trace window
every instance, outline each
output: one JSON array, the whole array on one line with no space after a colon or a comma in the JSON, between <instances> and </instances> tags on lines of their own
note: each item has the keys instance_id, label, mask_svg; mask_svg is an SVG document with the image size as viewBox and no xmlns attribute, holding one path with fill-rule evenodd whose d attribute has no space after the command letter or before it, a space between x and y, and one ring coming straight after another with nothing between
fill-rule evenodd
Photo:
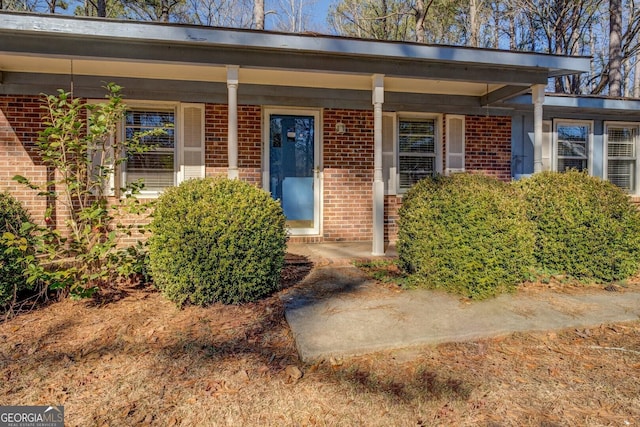
<instances>
[{"instance_id":1,"label":"window","mask_svg":"<svg viewBox=\"0 0 640 427\"><path fill-rule=\"evenodd\" d=\"M630 193L635 193L637 189L636 170L636 157L639 128L639 124L611 123L605 123L606 135L606 150L607 154L606 175L609 181Z\"/></svg>"},{"instance_id":2,"label":"window","mask_svg":"<svg viewBox=\"0 0 640 427\"><path fill-rule=\"evenodd\" d=\"M555 170L561 172L570 169L576 169L581 171L589 169L589 156L591 133L591 123L582 121L556 121L555 144Z\"/></svg>"},{"instance_id":3,"label":"window","mask_svg":"<svg viewBox=\"0 0 640 427\"><path fill-rule=\"evenodd\" d=\"M126 162L122 164L121 175L122 182L128 184L141 180L145 184L140 194L153 196L158 194L168 187L178 184L187 179L205 177L204 120L204 104L181 104L175 103L137 104L133 101L122 125L122 138L131 138L138 133L158 129L165 129L165 134L145 137L140 142L154 147L145 153L128 153Z\"/></svg>"},{"instance_id":4,"label":"window","mask_svg":"<svg viewBox=\"0 0 640 427\"><path fill-rule=\"evenodd\" d=\"M382 123L382 164L385 195L395 195L404 193L419 180L442 172L442 142L441 129L442 117L434 114L384 112ZM464 116L456 116L463 120Z\"/></svg>"},{"instance_id":5,"label":"window","mask_svg":"<svg viewBox=\"0 0 640 427\"><path fill-rule=\"evenodd\" d=\"M437 171L436 158L437 123L435 118L423 119L403 119L401 118L398 123L398 158L399 188L401 191L409 189L412 185L424 178L435 175Z\"/></svg>"},{"instance_id":6,"label":"window","mask_svg":"<svg viewBox=\"0 0 640 427\"><path fill-rule=\"evenodd\" d=\"M176 157L175 110L131 110L126 113L124 133L125 138L130 139L142 132L164 129L164 134L145 136L140 141L141 145L154 146L151 150L141 153L128 153L124 171L125 183L130 184L141 180L144 184L144 192L159 192L167 187L175 185L175 163Z\"/></svg>"}]
</instances>

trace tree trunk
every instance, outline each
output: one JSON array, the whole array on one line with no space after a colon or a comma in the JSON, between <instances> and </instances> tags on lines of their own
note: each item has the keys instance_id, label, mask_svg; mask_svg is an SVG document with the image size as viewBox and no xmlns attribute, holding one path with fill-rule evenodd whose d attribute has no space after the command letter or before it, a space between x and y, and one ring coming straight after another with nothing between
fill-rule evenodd
<instances>
[{"instance_id":1,"label":"tree trunk","mask_svg":"<svg viewBox=\"0 0 640 427\"><path fill-rule=\"evenodd\" d=\"M470 0L469 5L469 26L470 38L469 42L472 47L478 47L478 33L479 33L477 16L478 12L478 0Z\"/></svg>"},{"instance_id":2,"label":"tree trunk","mask_svg":"<svg viewBox=\"0 0 640 427\"><path fill-rule=\"evenodd\" d=\"M100 17L106 17L106 0L97 0L97 16Z\"/></svg>"},{"instance_id":3,"label":"tree trunk","mask_svg":"<svg viewBox=\"0 0 640 427\"><path fill-rule=\"evenodd\" d=\"M622 62L623 73L622 80L622 95L627 98L632 96L633 88L633 83L631 69L631 57L625 57Z\"/></svg>"},{"instance_id":4,"label":"tree trunk","mask_svg":"<svg viewBox=\"0 0 640 427\"><path fill-rule=\"evenodd\" d=\"M509 12L509 38L510 50L515 51L517 47L516 42L516 32L515 13L512 9Z\"/></svg>"},{"instance_id":5,"label":"tree trunk","mask_svg":"<svg viewBox=\"0 0 640 427\"><path fill-rule=\"evenodd\" d=\"M636 55L636 61L634 69L634 91L633 96L636 98L640 98L640 55Z\"/></svg>"},{"instance_id":6,"label":"tree trunk","mask_svg":"<svg viewBox=\"0 0 640 427\"><path fill-rule=\"evenodd\" d=\"M622 0L609 0L610 27L609 50L609 96L621 97L622 83L621 43L622 25Z\"/></svg>"},{"instance_id":7,"label":"tree trunk","mask_svg":"<svg viewBox=\"0 0 640 427\"><path fill-rule=\"evenodd\" d=\"M553 33L554 53L558 55L567 54L564 50L565 47L564 40L567 24L564 19L561 19L564 15L563 11L564 1L557 0L553 5L554 15L557 21L553 23ZM566 93L565 84L563 77L555 77L555 93Z\"/></svg>"},{"instance_id":8,"label":"tree trunk","mask_svg":"<svg viewBox=\"0 0 640 427\"><path fill-rule=\"evenodd\" d=\"M594 35L593 24L589 24L589 40L590 52L595 52L595 40ZM595 65L595 61L591 59L590 64L590 76L595 76L596 74ZM593 94L597 86L596 79L592 78L590 87L588 91Z\"/></svg>"},{"instance_id":9,"label":"tree trunk","mask_svg":"<svg viewBox=\"0 0 640 427\"><path fill-rule=\"evenodd\" d=\"M169 4L169 0L161 0L161 8L159 18L158 16L159 21L164 22L169 22L169 12L170 8Z\"/></svg>"},{"instance_id":10,"label":"tree trunk","mask_svg":"<svg viewBox=\"0 0 640 427\"><path fill-rule=\"evenodd\" d=\"M427 8L425 6L424 0L417 0L415 7L416 31L416 41L420 43L425 43L425 31L424 24L427 12ZM433 1L434 0L430 0L429 7Z\"/></svg>"},{"instance_id":11,"label":"tree trunk","mask_svg":"<svg viewBox=\"0 0 640 427\"><path fill-rule=\"evenodd\" d=\"M254 0L254 9L253 9L255 29L264 30L265 11L264 8L264 0Z\"/></svg>"}]
</instances>

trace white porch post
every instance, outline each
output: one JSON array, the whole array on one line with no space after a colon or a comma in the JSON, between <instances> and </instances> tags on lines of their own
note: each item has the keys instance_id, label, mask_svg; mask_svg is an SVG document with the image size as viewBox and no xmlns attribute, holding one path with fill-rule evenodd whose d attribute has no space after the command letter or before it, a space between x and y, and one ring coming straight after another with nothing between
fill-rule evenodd
<instances>
[{"instance_id":1,"label":"white porch post","mask_svg":"<svg viewBox=\"0 0 640 427\"><path fill-rule=\"evenodd\" d=\"M227 65L227 72L228 104L228 177L231 179L235 179L239 178L238 161L238 123L237 100L237 92L239 81L239 67L234 65Z\"/></svg>"},{"instance_id":2,"label":"white porch post","mask_svg":"<svg viewBox=\"0 0 640 427\"><path fill-rule=\"evenodd\" d=\"M542 157L543 127L543 105L545 98L545 85L540 84L532 86L532 101L534 105L534 173L542 172L543 168Z\"/></svg>"},{"instance_id":3,"label":"white porch post","mask_svg":"<svg viewBox=\"0 0 640 427\"><path fill-rule=\"evenodd\" d=\"M372 255L377 256L384 255L384 188L382 164L382 106L384 102L384 75L376 74L372 78L372 101L374 108L374 170L373 193L373 232Z\"/></svg>"}]
</instances>

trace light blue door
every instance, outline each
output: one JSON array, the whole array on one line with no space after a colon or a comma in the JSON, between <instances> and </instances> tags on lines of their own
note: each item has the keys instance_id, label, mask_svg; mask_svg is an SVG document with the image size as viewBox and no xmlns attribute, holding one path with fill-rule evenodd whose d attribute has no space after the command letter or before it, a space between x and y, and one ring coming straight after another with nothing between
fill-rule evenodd
<instances>
[{"instance_id":1,"label":"light blue door","mask_svg":"<svg viewBox=\"0 0 640 427\"><path fill-rule=\"evenodd\" d=\"M269 118L269 189L274 199L280 200L289 226L293 230L314 229L317 223L316 217L314 171L315 167L315 116L271 114Z\"/></svg>"}]
</instances>

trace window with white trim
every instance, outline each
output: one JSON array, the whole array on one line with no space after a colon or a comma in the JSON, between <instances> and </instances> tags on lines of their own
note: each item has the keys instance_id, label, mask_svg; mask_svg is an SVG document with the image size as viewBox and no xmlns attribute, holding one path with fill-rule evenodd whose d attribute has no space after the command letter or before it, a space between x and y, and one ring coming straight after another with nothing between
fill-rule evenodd
<instances>
[{"instance_id":1,"label":"window with white trim","mask_svg":"<svg viewBox=\"0 0 640 427\"><path fill-rule=\"evenodd\" d=\"M168 187L176 185L187 179L205 177L204 118L204 104L177 104L173 103L139 104L134 103L126 114L122 126L122 138L131 138L141 132L163 129L163 134L146 136L139 142L154 147L150 150L142 153L126 153L127 159L121 166L121 178L123 184L129 184L140 180L145 184L140 194L153 196L158 194Z\"/></svg>"},{"instance_id":2,"label":"window with white trim","mask_svg":"<svg viewBox=\"0 0 640 427\"><path fill-rule=\"evenodd\" d=\"M175 110L147 109L142 110L135 109L125 112L124 137L128 140L143 132L158 130L163 130L162 134L144 136L140 140L140 144L144 146L152 146L151 150L140 153L127 153L127 159L123 166L124 184L130 184L140 181L144 183L144 192L158 192L176 184L175 164L176 157Z\"/></svg>"},{"instance_id":3,"label":"window with white trim","mask_svg":"<svg viewBox=\"0 0 640 427\"><path fill-rule=\"evenodd\" d=\"M398 123L398 185L400 191L406 191L418 181L427 177L434 176L437 172L437 164L436 160L438 127L436 118L399 118Z\"/></svg>"},{"instance_id":4,"label":"window with white trim","mask_svg":"<svg viewBox=\"0 0 640 427\"><path fill-rule=\"evenodd\" d=\"M555 138L554 151L554 170L561 172L571 169L575 169L581 171L589 169L589 158L591 139L592 123L587 121L556 121L554 134Z\"/></svg>"},{"instance_id":5,"label":"window with white trim","mask_svg":"<svg viewBox=\"0 0 640 427\"><path fill-rule=\"evenodd\" d=\"M636 123L623 123L605 122L605 143L607 156L606 167L606 179L629 193L634 194L637 192L637 147L640 131L639 133L640 124Z\"/></svg>"}]
</instances>

